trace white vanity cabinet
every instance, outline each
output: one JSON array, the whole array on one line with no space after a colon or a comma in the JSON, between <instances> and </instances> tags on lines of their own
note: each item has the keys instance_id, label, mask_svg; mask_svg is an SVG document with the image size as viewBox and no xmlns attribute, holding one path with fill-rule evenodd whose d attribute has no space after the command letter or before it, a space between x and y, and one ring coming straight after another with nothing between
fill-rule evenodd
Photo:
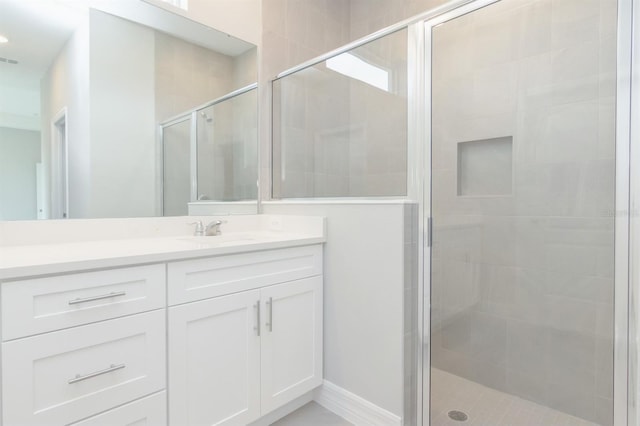
<instances>
[{"instance_id":1,"label":"white vanity cabinet","mask_svg":"<svg viewBox=\"0 0 640 426\"><path fill-rule=\"evenodd\" d=\"M320 385L322 380L322 256L321 245L298 248L174 263L168 265L169 287L173 285L170 277L178 278L177 284L183 289L188 276L201 289L206 288L215 293L218 286L228 286L230 281L235 281L244 291L169 307L169 417L171 425L245 425L255 420ZM224 269L224 265L237 265L251 263L254 267L237 269L235 274L225 274L223 280L215 272ZM174 289L174 294L184 295ZM183 301L182 296L173 301Z\"/></svg>"},{"instance_id":2,"label":"white vanity cabinet","mask_svg":"<svg viewBox=\"0 0 640 426\"><path fill-rule=\"evenodd\" d=\"M17 280L2 283L2 416L4 425L68 425L163 390L166 386L166 284L164 264L151 265ZM154 411L159 404L166 414L166 399L155 400ZM141 416L136 416L111 425L128 424ZM151 408L142 403L133 408L138 411ZM132 409L109 415L125 417Z\"/></svg>"},{"instance_id":3,"label":"white vanity cabinet","mask_svg":"<svg viewBox=\"0 0 640 426\"><path fill-rule=\"evenodd\" d=\"M1 338L2 426L27 425L123 426L137 424L184 426L197 425L246 425L319 386L322 380L322 243L271 247L267 249L221 251L199 257L191 252L178 258L171 254L152 263L136 265L129 258L126 265L115 264L99 269L94 261L83 265L89 272L74 271L72 267L46 275L3 278L0 284L2 331Z\"/></svg>"}]
</instances>

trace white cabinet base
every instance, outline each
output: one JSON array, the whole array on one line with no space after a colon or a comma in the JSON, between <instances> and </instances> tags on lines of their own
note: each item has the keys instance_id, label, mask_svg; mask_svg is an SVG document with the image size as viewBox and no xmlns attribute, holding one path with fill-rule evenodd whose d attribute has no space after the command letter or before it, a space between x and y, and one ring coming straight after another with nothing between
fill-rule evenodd
<instances>
[{"instance_id":1,"label":"white cabinet base","mask_svg":"<svg viewBox=\"0 0 640 426\"><path fill-rule=\"evenodd\" d=\"M146 265L74 273L65 269L64 274L12 280L1 283L2 351L0 361L2 384L2 408L0 425L95 426L244 426L282 417L310 400L310 391L322 383L323 322L322 244L252 251Z\"/></svg>"}]
</instances>

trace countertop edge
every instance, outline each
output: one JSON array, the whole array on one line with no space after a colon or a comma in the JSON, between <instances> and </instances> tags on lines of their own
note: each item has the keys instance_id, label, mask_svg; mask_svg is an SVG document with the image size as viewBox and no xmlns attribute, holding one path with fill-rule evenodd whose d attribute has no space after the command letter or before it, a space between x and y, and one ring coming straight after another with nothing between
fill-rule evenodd
<instances>
[{"instance_id":1,"label":"countertop edge","mask_svg":"<svg viewBox=\"0 0 640 426\"><path fill-rule=\"evenodd\" d=\"M131 254L125 256L107 257L99 257L74 261L64 261L48 263L36 263L29 265L0 268L0 283L9 281L26 279L31 277L53 275L130 266L178 261L198 258L220 256L235 254L320 244L325 243L327 238L316 236L317 237L297 238L285 240L260 242L256 243L222 247L195 247L191 249L173 250L162 252Z\"/></svg>"}]
</instances>

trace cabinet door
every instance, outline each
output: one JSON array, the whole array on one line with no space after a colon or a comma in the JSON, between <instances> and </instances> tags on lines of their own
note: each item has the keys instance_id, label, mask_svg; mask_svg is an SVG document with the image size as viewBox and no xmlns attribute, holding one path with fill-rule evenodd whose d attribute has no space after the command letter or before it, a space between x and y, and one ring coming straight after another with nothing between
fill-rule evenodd
<instances>
[{"instance_id":1,"label":"cabinet door","mask_svg":"<svg viewBox=\"0 0 640 426\"><path fill-rule=\"evenodd\" d=\"M322 380L322 276L317 276L261 289L261 294L264 308L261 348L261 406L263 415L320 385Z\"/></svg>"},{"instance_id":2,"label":"cabinet door","mask_svg":"<svg viewBox=\"0 0 640 426\"><path fill-rule=\"evenodd\" d=\"M260 387L259 382L260 366L259 307L259 291L255 290L169 308L169 414L170 424L183 426L196 425L246 425L260 416Z\"/></svg>"}]
</instances>

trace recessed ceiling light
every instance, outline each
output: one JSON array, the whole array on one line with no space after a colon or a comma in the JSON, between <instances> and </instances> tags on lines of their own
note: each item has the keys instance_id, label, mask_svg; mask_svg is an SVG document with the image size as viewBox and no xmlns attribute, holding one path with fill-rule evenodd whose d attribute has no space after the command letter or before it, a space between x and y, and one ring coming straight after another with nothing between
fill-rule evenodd
<instances>
[{"instance_id":1,"label":"recessed ceiling light","mask_svg":"<svg viewBox=\"0 0 640 426\"><path fill-rule=\"evenodd\" d=\"M9 41L7 37L1 34L0 35L0 43L7 43Z\"/></svg>"}]
</instances>

